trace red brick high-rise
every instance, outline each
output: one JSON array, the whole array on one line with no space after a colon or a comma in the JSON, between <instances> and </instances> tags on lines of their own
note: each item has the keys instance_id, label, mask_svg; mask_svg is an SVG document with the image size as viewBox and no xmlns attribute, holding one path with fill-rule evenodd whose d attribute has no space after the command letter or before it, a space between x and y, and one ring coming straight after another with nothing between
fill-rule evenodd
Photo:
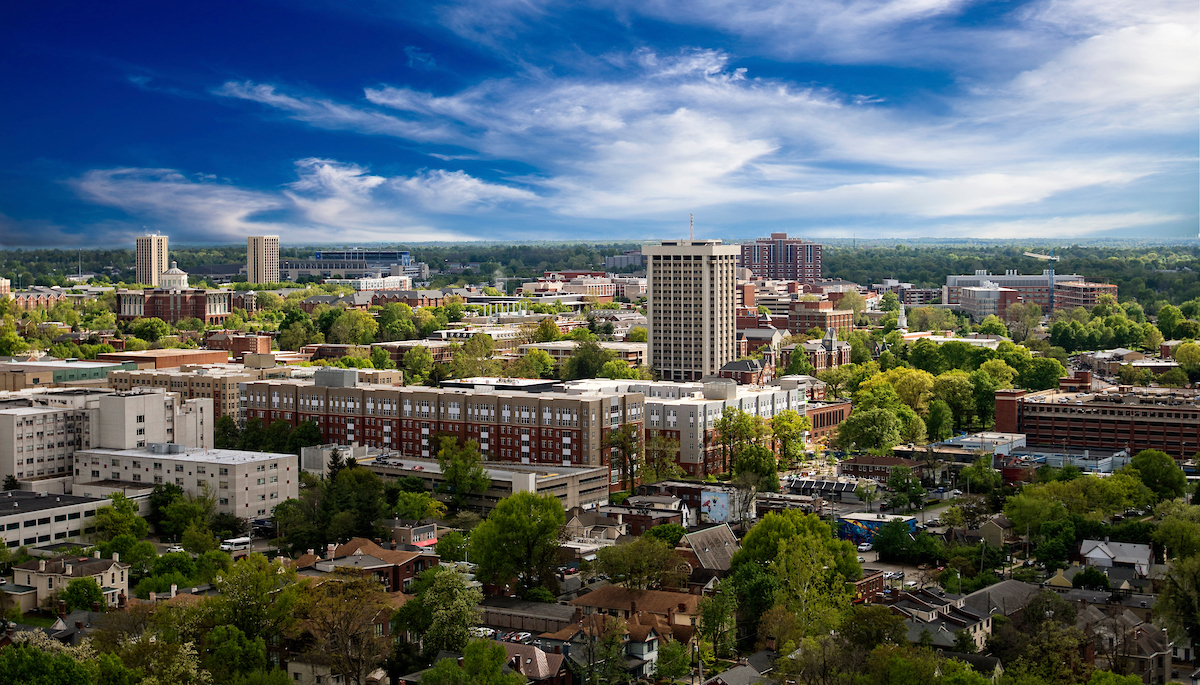
<instances>
[{"instance_id":1,"label":"red brick high-rise","mask_svg":"<svg viewBox=\"0 0 1200 685\"><path fill-rule=\"evenodd\" d=\"M803 283L814 283L822 277L822 245L797 238L788 238L787 233L772 233L769 238L759 238L755 242L742 244L741 249L740 265L750 270L756 278L765 279L794 280Z\"/></svg>"}]
</instances>

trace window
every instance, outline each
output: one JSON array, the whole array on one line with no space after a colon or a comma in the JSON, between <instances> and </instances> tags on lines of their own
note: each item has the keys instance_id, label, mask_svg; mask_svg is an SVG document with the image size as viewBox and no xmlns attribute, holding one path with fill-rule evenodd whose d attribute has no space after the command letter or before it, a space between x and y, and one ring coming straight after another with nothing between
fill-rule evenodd
<instances>
[{"instance_id":1,"label":"window","mask_svg":"<svg viewBox=\"0 0 1200 685\"><path fill-rule=\"evenodd\" d=\"M196 473L199 474L205 474L206 472L206 467L203 465L198 465L196 468Z\"/></svg>"},{"instance_id":2,"label":"window","mask_svg":"<svg viewBox=\"0 0 1200 685\"><path fill-rule=\"evenodd\" d=\"M138 482L142 481L141 480L141 474L137 473L136 473L132 475L132 477L133 481Z\"/></svg>"},{"instance_id":3,"label":"window","mask_svg":"<svg viewBox=\"0 0 1200 685\"><path fill-rule=\"evenodd\" d=\"M219 475L228 475L228 468L224 467L220 467L219 470Z\"/></svg>"},{"instance_id":4,"label":"window","mask_svg":"<svg viewBox=\"0 0 1200 685\"><path fill-rule=\"evenodd\" d=\"M136 418L136 422L139 423L145 423L145 416L143 415L138 415Z\"/></svg>"},{"instance_id":5,"label":"window","mask_svg":"<svg viewBox=\"0 0 1200 685\"><path fill-rule=\"evenodd\" d=\"M229 502L228 498L220 498L219 500L219 504L223 506L229 504Z\"/></svg>"}]
</instances>

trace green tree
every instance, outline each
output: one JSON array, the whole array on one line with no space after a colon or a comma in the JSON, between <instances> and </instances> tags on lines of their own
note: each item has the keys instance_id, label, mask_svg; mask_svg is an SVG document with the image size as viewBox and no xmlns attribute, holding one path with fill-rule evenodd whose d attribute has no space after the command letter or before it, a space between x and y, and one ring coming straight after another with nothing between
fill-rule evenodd
<instances>
[{"instance_id":1,"label":"green tree","mask_svg":"<svg viewBox=\"0 0 1200 685\"><path fill-rule=\"evenodd\" d=\"M645 443L644 449L646 458L641 481L646 484L681 477L684 473L677 463L679 452L679 442L660 431L653 431L650 437Z\"/></svg>"},{"instance_id":2,"label":"green tree","mask_svg":"<svg viewBox=\"0 0 1200 685\"><path fill-rule=\"evenodd\" d=\"M654 673L656 678L670 682L674 682L691 672L691 656L687 645L665 636L660 644Z\"/></svg>"},{"instance_id":3,"label":"green tree","mask_svg":"<svg viewBox=\"0 0 1200 685\"><path fill-rule=\"evenodd\" d=\"M890 492L887 497L887 506L894 510L900 508L908 508L921 505L926 492L915 475L909 467L901 466L892 469L887 482Z\"/></svg>"},{"instance_id":4,"label":"green tree","mask_svg":"<svg viewBox=\"0 0 1200 685\"><path fill-rule=\"evenodd\" d=\"M150 511L147 521L158 530L162 531L160 527L165 516L167 508L176 501L183 498L184 492L181 486L173 483L156 484L149 497Z\"/></svg>"},{"instance_id":5,"label":"green tree","mask_svg":"<svg viewBox=\"0 0 1200 685\"><path fill-rule=\"evenodd\" d=\"M343 569L310 588L302 608L306 631L314 638L310 652L330 665L331 669L355 685L363 685L368 675L386 655L389 640L376 630L375 620L388 606L388 595L382 584L372 575L362 575L358 569Z\"/></svg>"},{"instance_id":6,"label":"green tree","mask_svg":"<svg viewBox=\"0 0 1200 685\"><path fill-rule=\"evenodd\" d=\"M552 376L555 367L555 363L552 357L544 350L534 348L528 350L523 356L508 366L506 372L509 376L519 378L543 378Z\"/></svg>"},{"instance_id":7,"label":"green tree","mask_svg":"<svg viewBox=\"0 0 1200 685\"><path fill-rule=\"evenodd\" d=\"M156 342L160 339L171 334L172 330L171 326L160 318L153 317L136 320L129 330L137 337L152 343Z\"/></svg>"},{"instance_id":8,"label":"green tree","mask_svg":"<svg viewBox=\"0 0 1200 685\"><path fill-rule=\"evenodd\" d=\"M557 582L553 571L556 564L559 534L565 522L565 514L561 502L551 494L539 495L527 492L518 492L500 501L487 519L474 530L471 536L471 552L473 560L478 564L478 576L486 582L503 585L515 578L522 596L539 587L546 586L554 594L557 589Z\"/></svg>"},{"instance_id":9,"label":"green tree","mask_svg":"<svg viewBox=\"0 0 1200 685\"><path fill-rule=\"evenodd\" d=\"M606 362L596 376L599 378L618 379L636 379L638 375L637 371L629 366L626 362L614 359Z\"/></svg>"},{"instance_id":10,"label":"green tree","mask_svg":"<svg viewBox=\"0 0 1200 685\"><path fill-rule=\"evenodd\" d=\"M447 567L435 566L421 573L411 589L413 597L394 613L392 619L393 631L398 634L405 634L419 637L424 655L431 657L441 651L461 652L466 646L469 639L469 628L477 619L477 605L482 599L481 591L468 586L462 575Z\"/></svg>"},{"instance_id":11,"label":"green tree","mask_svg":"<svg viewBox=\"0 0 1200 685\"><path fill-rule=\"evenodd\" d=\"M805 514L793 508L780 513L772 512L761 518L742 540L741 546L731 560L731 574L736 574L738 569L746 564L765 568L781 554L781 546L785 541L797 538L811 538L819 540L829 554L832 561L831 567L846 581L857 581L861 575L861 567L857 561L857 553L853 543L835 538L830 525L813 514Z\"/></svg>"},{"instance_id":12,"label":"green tree","mask_svg":"<svg viewBox=\"0 0 1200 685\"><path fill-rule=\"evenodd\" d=\"M410 384L420 384L428 377L434 366L434 362L431 351L427 347L419 345L411 348L404 354L403 361L406 382Z\"/></svg>"},{"instance_id":13,"label":"green tree","mask_svg":"<svg viewBox=\"0 0 1200 685\"><path fill-rule=\"evenodd\" d=\"M988 494L995 488L1000 486L1002 479L1001 474L992 467L992 457L988 455L982 455L977 457L973 463L960 472L959 481L969 483L968 487L971 492L982 494Z\"/></svg>"},{"instance_id":14,"label":"green tree","mask_svg":"<svg viewBox=\"0 0 1200 685\"><path fill-rule=\"evenodd\" d=\"M845 447L855 445L861 449L876 451L887 451L901 442L901 424L894 412L881 408L872 408L861 411L854 411L838 427L838 444Z\"/></svg>"},{"instance_id":15,"label":"green tree","mask_svg":"<svg viewBox=\"0 0 1200 685\"><path fill-rule=\"evenodd\" d=\"M408 520L422 520L428 518L442 518L446 512L445 505L425 492L416 493L406 492L401 492L396 495L391 513L396 518Z\"/></svg>"},{"instance_id":16,"label":"green tree","mask_svg":"<svg viewBox=\"0 0 1200 685\"><path fill-rule=\"evenodd\" d=\"M808 417L793 410L783 410L775 415L770 421L771 429L773 435L780 445L780 457L790 464L799 455L802 444L803 434L811 430L811 422Z\"/></svg>"},{"instance_id":17,"label":"green tree","mask_svg":"<svg viewBox=\"0 0 1200 685\"><path fill-rule=\"evenodd\" d=\"M478 333L469 338L454 356L451 362L451 371L454 377L461 378L485 376L495 376L499 371L500 367L498 362L493 359L494 347L494 342L490 335Z\"/></svg>"},{"instance_id":18,"label":"green tree","mask_svg":"<svg viewBox=\"0 0 1200 685\"><path fill-rule=\"evenodd\" d=\"M215 420L214 427L214 447L218 449L237 449L239 445L241 436L241 431L233 417L228 415L222 415Z\"/></svg>"},{"instance_id":19,"label":"green tree","mask_svg":"<svg viewBox=\"0 0 1200 685\"><path fill-rule=\"evenodd\" d=\"M647 328L639 327L631 327L628 334L627 341L632 342L647 342L648 338Z\"/></svg>"},{"instance_id":20,"label":"green tree","mask_svg":"<svg viewBox=\"0 0 1200 685\"><path fill-rule=\"evenodd\" d=\"M20 485L16 478L12 474L8 474L5 478L3 484L3 491L20 490Z\"/></svg>"},{"instance_id":21,"label":"green tree","mask_svg":"<svg viewBox=\"0 0 1200 685\"><path fill-rule=\"evenodd\" d=\"M1038 357L1030 360L1018 379L1018 383L1021 387L1031 390L1042 390L1057 387L1058 379L1066 375L1066 371L1057 359L1045 357Z\"/></svg>"},{"instance_id":22,"label":"green tree","mask_svg":"<svg viewBox=\"0 0 1200 685\"><path fill-rule=\"evenodd\" d=\"M966 372L955 370L941 374L935 378L932 390L933 397L946 403L950 409L954 419L955 427L962 428L968 426L975 406L974 389L970 380L970 376Z\"/></svg>"},{"instance_id":23,"label":"green tree","mask_svg":"<svg viewBox=\"0 0 1200 685\"><path fill-rule=\"evenodd\" d=\"M1159 309L1157 316L1156 324L1162 335L1169 339L1175 337L1176 333L1176 329L1185 319L1179 308L1168 304Z\"/></svg>"},{"instance_id":24,"label":"green tree","mask_svg":"<svg viewBox=\"0 0 1200 685\"><path fill-rule=\"evenodd\" d=\"M482 466L482 458L476 440L468 440L465 445L460 445L456 437L444 436L439 439L439 447L436 457L443 475L445 485L455 509L461 509L472 494L483 493L491 484L491 480Z\"/></svg>"},{"instance_id":25,"label":"green tree","mask_svg":"<svg viewBox=\"0 0 1200 685\"><path fill-rule=\"evenodd\" d=\"M372 347L369 358L373 367L377 369L392 369L396 368L396 364L391 358L389 351L385 348L381 347Z\"/></svg>"},{"instance_id":26,"label":"green tree","mask_svg":"<svg viewBox=\"0 0 1200 685\"><path fill-rule=\"evenodd\" d=\"M687 531L679 524L669 523L671 524L660 524L650 528L642 535L652 537L662 541L674 548Z\"/></svg>"},{"instance_id":27,"label":"green tree","mask_svg":"<svg viewBox=\"0 0 1200 685\"><path fill-rule=\"evenodd\" d=\"M779 488L779 480L777 470L777 461L774 453L764 447L753 445L738 452L733 465L733 472L735 476L750 475L756 479L756 485L758 490L777 492Z\"/></svg>"},{"instance_id":28,"label":"green tree","mask_svg":"<svg viewBox=\"0 0 1200 685\"><path fill-rule=\"evenodd\" d=\"M292 429L287 439L286 452L299 455L304 447L316 446L324 443L324 439L315 421L309 419L302 422Z\"/></svg>"},{"instance_id":29,"label":"green tree","mask_svg":"<svg viewBox=\"0 0 1200 685\"><path fill-rule=\"evenodd\" d=\"M91 611L94 605L104 606L105 602L102 590L92 577L74 579L68 582L67 586L60 596L60 600L65 601L68 611L83 610Z\"/></svg>"},{"instance_id":30,"label":"green tree","mask_svg":"<svg viewBox=\"0 0 1200 685\"><path fill-rule=\"evenodd\" d=\"M864 479L858 482L854 491L855 496L864 503L868 512L871 511L871 503L878 499L878 492L876 486Z\"/></svg>"},{"instance_id":31,"label":"green tree","mask_svg":"<svg viewBox=\"0 0 1200 685\"><path fill-rule=\"evenodd\" d=\"M236 627L250 639L262 638L269 642L282 636L295 624L298 597L295 569L280 561L268 561L263 555L255 553L238 560L228 571L215 577L214 584L220 594L211 600L214 618L218 625L230 625Z\"/></svg>"},{"instance_id":32,"label":"green tree","mask_svg":"<svg viewBox=\"0 0 1200 685\"><path fill-rule=\"evenodd\" d=\"M95 539L99 541L109 541L121 535L129 535L136 539L147 536L149 526L146 520L140 516L137 503L129 499L122 493L114 493L108 497L112 504L100 507L96 510L95 533Z\"/></svg>"},{"instance_id":33,"label":"green tree","mask_svg":"<svg viewBox=\"0 0 1200 685\"><path fill-rule=\"evenodd\" d=\"M329 331L328 338L330 342L355 345L365 345L374 342L374 337L378 329L378 323L372 315L366 312L357 310L350 310L337 317Z\"/></svg>"},{"instance_id":34,"label":"green tree","mask_svg":"<svg viewBox=\"0 0 1200 685\"><path fill-rule=\"evenodd\" d=\"M610 462L615 462L619 469L624 489L629 491L633 479L640 470L642 446L642 432L640 424L626 423L618 428L603 432L603 446L610 451Z\"/></svg>"},{"instance_id":35,"label":"green tree","mask_svg":"<svg viewBox=\"0 0 1200 685\"><path fill-rule=\"evenodd\" d=\"M203 668L213 675L216 682L225 683L233 682L238 677L265 670L268 664L265 641L260 637L254 640L247 638L243 632L234 626L216 625L206 634L204 648L201 658Z\"/></svg>"},{"instance_id":36,"label":"green tree","mask_svg":"<svg viewBox=\"0 0 1200 685\"><path fill-rule=\"evenodd\" d=\"M1155 605L1155 616L1165 624L1173 639L1189 641L1194 650L1200 646L1200 554L1186 559L1178 560L1172 564L1163 581L1163 585Z\"/></svg>"},{"instance_id":37,"label":"green tree","mask_svg":"<svg viewBox=\"0 0 1200 685\"><path fill-rule=\"evenodd\" d=\"M466 554L469 547L469 540L462 532L452 530L440 536L437 541L436 546L436 551L439 557L445 561L451 561L466 560Z\"/></svg>"},{"instance_id":38,"label":"green tree","mask_svg":"<svg viewBox=\"0 0 1200 685\"><path fill-rule=\"evenodd\" d=\"M598 377L605 364L613 359L613 353L603 348L595 341L584 341L579 343L564 365L562 375L565 380L572 380Z\"/></svg>"},{"instance_id":39,"label":"green tree","mask_svg":"<svg viewBox=\"0 0 1200 685\"><path fill-rule=\"evenodd\" d=\"M886 606L855 605L841 619L838 631L841 637L850 645L862 652L867 652L882 644L904 645L906 638L905 619L892 611Z\"/></svg>"},{"instance_id":40,"label":"green tree","mask_svg":"<svg viewBox=\"0 0 1200 685\"><path fill-rule=\"evenodd\" d=\"M535 330L533 336L533 341L537 343L553 342L562 339L562 334L553 317L542 318Z\"/></svg>"},{"instance_id":41,"label":"green tree","mask_svg":"<svg viewBox=\"0 0 1200 685\"><path fill-rule=\"evenodd\" d=\"M717 657L726 657L733 648L736 635L735 621L737 609L737 596L732 583L721 583L716 593L702 598L699 604L699 619L698 632L702 638L712 645Z\"/></svg>"},{"instance_id":42,"label":"green tree","mask_svg":"<svg viewBox=\"0 0 1200 685\"><path fill-rule=\"evenodd\" d=\"M90 669L66 652L47 653L32 646L22 644L10 646L0 650L0 682L15 684L46 685L90 685L96 682Z\"/></svg>"},{"instance_id":43,"label":"green tree","mask_svg":"<svg viewBox=\"0 0 1200 685\"><path fill-rule=\"evenodd\" d=\"M1167 551L1169 557L1184 559L1200 553L1200 522L1188 519L1182 516L1168 516L1157 526L1153 534L1153 541Z\"/></svg>"},{"instance_id":44,"label":"green tree","mask_svg":"<svg viewBox=\"0 0 1200 685\"><path fill-rule=\"evenodd\" d=\"M477 640L468 643L463 651L463 660L461 666L456 659L443 659L421 675L421 685L521 685L527 681L520 673L506 673L502 670L507 661L507 653L503 646L487 641Z\"/></svg>"},{"instance_id":45,"label":"green tree","mask_svg":"<svg viewBox=\"0 0 1200 685\"><path fill-rule=\"evenodd\" d=\"M993 335L1004 336L1008 334L1008 329L1000 319L994 315L989 315L983 319L976 328L977 332L983 335Z\"/></svg>"},{"instance_id":46,"label":"green tree","mask_svg":"<svg viewBox=\"0 0 1200 685\"><path fill-rule=\"evenodd\" d=\"M948 439L953 435L953 414L948 404L940 399L930 403L929 415L926 420L927 436L931 441L940 441Z\"/></svg>"},{"instance_id":47,"label":"green tree","mask_svg":"<svg viewBox=\"0 0 1200 685\"><path fill-rule=\"evenodd\" d=\"M1156 450L1143 450L1134 456L1130 463L1131 467L1137 471L1137 476L1146 487L1150 489L1158 500L1169 500L1182 496L1186 485L1186 476L1172 457L1163 452Z\"/></svg>"},{"instance_id":48,"label":"green tree","mask_svg":"<svg viewBox=\"0 0 1200 685\"><path fill-rule=\"evenodd\" d=\"M603 547L596 554L596 567L599 572L608 576L613 583L632 590L646 590L670 583L664 581L668 575L677 575L680 558L675 555L674 546L652 536L642 536L629 543Z\"/></svg>"},{"instance_id":49,"label":"green tree","mask_svg":"<svg viewBox=\"0 0 1200 685\"><path fill-rule=\"evenodd\" d=\"M830 632L837 624L838 616L850 606L850 597L844 577L838 573L836 559L822 539L811 536L799 536L779 541L779 555L769 565L778 585L776 599L794 618L798 628L806 637Z\"/></svg>"}]
</instances>

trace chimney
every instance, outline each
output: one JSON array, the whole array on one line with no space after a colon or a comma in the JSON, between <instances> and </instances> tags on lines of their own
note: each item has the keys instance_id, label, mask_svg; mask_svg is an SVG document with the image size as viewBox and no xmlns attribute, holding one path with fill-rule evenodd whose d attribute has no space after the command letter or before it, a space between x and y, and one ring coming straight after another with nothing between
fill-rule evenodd
<instances>
[{"instance_id":1,"label":"chimney","mask_svg":"<svg viewBox=\"0 0 1200 685\"><path fill-rule=\"evenodd\" d=\"M334 558L334 554L337 546L333 543L328 543L326 547L326 559L328 560Z\"/></svg>"},{"instance_id":2,"label":"chimney","mask_svg":"<svg viewBox=\"0 0 1200 685\"><path fill-rule=\"evenodd\" d=\"M67 576L71 576L73 571L73 565L68 563L64 565L64 574Z\"/></svg>"},{"instance_id":3,"label":"chimney","mask_svg":"<svg viewBox=\"0 0 1200 685\"><path fill-rule=\"evenodd\" d=\"M40 559L39 562L39 572L43 574L46 570L46 563L45 559Z\"/></svg>"},{"instance_id":4,"label":"chimney","mask_svg":"<svg viewBox=\"0 0 1200 685\"><path fill-rule=\"evenodd\" d=\"M582 609L580 606L576 606L574 612L572 620L573 623L577 624L582 622Z\"/></svg>"},{"instance_id":5,"label":"chimney","mask_svg":"<svg viewBox=\"0 0 1200 685\"><path fill-rule=\"evenodd\" d=\"M101 557L100 550L96 549L93 553L93 558L98 559L102 558Z\"/></svg>"},{"instance_id":6,"label":"chimney","mask_svg":"<svg viewBox=\"0 0 1200 685\"><path fill-rule=\"evenodd\" d=\"M630 613L632 615L636 615L637 613L637 605L636 601L632 601L630 602L631 606Z\"/></svg>"},{"instance_id":7,"label":"chimney","mask_svg":"<svg viewBox=\"0 0 1200 685\"><path fill-rule=\"evenodd\" d=\"M679 613L686 613L686 604L682 602L678 604L678 609Z\"/></svg>"},{"instance_id":8,"label":"chimney","mask_svg":"<svg viewBox=\"0 0 1200 685\"><path fill-rule=\"evenodd\" d=\"M93 602L92 605L92 609L93 613L100 613L101 611L101 603L99 602Z\"/></svg>"},{"instance_id":9,"label":"chimney","mask_svg":"<svg viewBox=\"0 0 1200 685\"><path fill-rule=\"evenodd\" d=\"M58 600L58 610L60 618L65 619L67 611L66 608L66 602L63 600Z\"/></svg>"},{"instance_id":10,"label":"chimney","mask_svg":"<svg viewBox=\"0 0 1200 685\"><path fill-rule=\"evenodd\" d=\"M83 625L84 625L83 621L77 620L75 623L76 630L82 631L81 630L83 629Z\"/></svg>"},{"instance_id":11,"label":"chimney","mask_svg":"<svg viewBox=\"0 0 1200 685\"><path fill-rule=\"evenodd\" d=\"M306 550L306 554L309 555L315 555L315 552L313 548L310 548Z\"/></svg>"},{"instance_id":12,"label":"chimney","mask_svg":"<svg viewBox=\"0 0 1200 685\"><path fill-rule=\"evenodd\" d=\"M149 593L149 601L153 603L157 601L157 593L152 591L150 592Z\"/></svg>"},{"instance_id":13,"label":"chimney","mask_svg":"<svg viewBox=\"0 0 1200 685\"><path fill-rule=\"evenodd\" d=\"M177 594L178 588L177 584L172 583L170 587L170 598L174 598Z\"/></svg>"},{"instance_id":14,"label":"chimney","mask_svg":"<svg viewBox=\"0 0 1200 685\"><path fill-rule=\"evenodd\" d=\"M562 650L561 646L557 645L553 647L553 654L561 654Z\"/></svg>"},{"instance_id":15,"label":"chimney","mask_svg":"<svg viewBox=\"0 0 1200 685\"><path fill-rule=\"evenodd\" d=\"M390 549L392 550L396 550L397 548L397 543L395 539L392 539L390 543Z\"/></svg>"},{"instance_id":16,"label":"chimney","mask_svg":"<svg viewBox=\"0 0 1200 685\"><path fill-rule=\"evenodd\" d=\"M519 653L515 655L515 664L513 670L519 674L523 674L523 660L522 655Z\"/></svg>"},{"instance_id":17,"label":"chimney","mask_svg":"<svg viewBox=\"0 0 1200 685\"><path fill-rule=\"evenodd\" d=\"M112 561L115 562L119 562L120 558L119 553L115 552L113 552L112 557Z\"/></svg>"}]
</instances>

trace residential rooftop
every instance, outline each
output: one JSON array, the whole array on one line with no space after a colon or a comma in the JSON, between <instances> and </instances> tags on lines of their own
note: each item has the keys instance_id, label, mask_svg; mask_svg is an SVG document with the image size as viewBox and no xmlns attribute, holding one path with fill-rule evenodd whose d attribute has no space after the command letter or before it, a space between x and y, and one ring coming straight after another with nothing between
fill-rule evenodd
<instances>
[{"instance_id":1,"label":"residential rooftop","mask_svg":"<svg viewBox=\"0 0 1200 685\"><path fill-rule=\"evenodd\" d=\"M68 506L80 504L101 503L105 501L97 498L63 494L36 493L31 491L15 490L0 492L0 516L37 512Z\"/></svg>"},{"instance_id":2,"label":"residential rooftop","mask_svg":"<svg viewBox=\"0 0 1200 685\"><path fill-rule=\"evenodd\" d=\"M151 446L158 443L153 444L144 448L122 449L96 448L83 449L78 452L90 455L105 455L113 457L139 457L162 458L180 461L190 461L199 463L240 464L274 460L281 458L299 459L293 454L259 452L210 448L181 448L172 443L172 448L179 451L157 451Z\"/></svg>"}]
</instances>

